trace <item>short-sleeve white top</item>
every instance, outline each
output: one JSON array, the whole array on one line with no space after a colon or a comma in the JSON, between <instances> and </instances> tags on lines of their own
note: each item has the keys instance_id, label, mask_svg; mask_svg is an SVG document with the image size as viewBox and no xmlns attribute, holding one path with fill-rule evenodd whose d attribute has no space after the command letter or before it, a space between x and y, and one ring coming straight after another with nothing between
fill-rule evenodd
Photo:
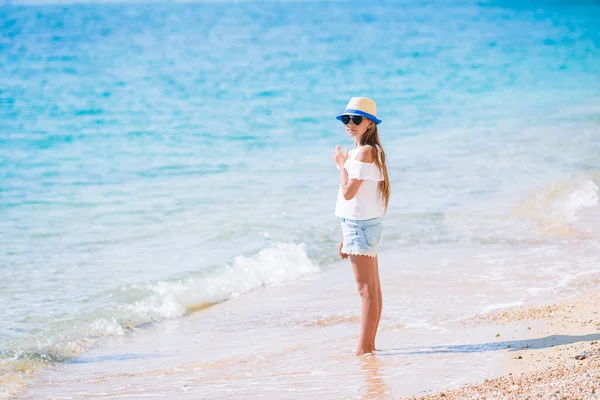
<instances>
[{"instance_id":1,"label":"short-sleeve white top","mask_svg":"<svg viewBox=\"0 0 600 400\"><path fill-rule=\"evenodd\" d=\"M375 162L370 163L366 163L356 160L356 156L362 148L350 150L349 156L344 166L348 174L348 179L358 179L363 181L356 194L352 199L348 200L344 198L341 186L339 188L335 211L335 215L339 217L357 220L363 220L375 218L382 216L385 212L382 196L379 187L379 182L383 180L380 170Z\"/></svg>"}]
</instances>

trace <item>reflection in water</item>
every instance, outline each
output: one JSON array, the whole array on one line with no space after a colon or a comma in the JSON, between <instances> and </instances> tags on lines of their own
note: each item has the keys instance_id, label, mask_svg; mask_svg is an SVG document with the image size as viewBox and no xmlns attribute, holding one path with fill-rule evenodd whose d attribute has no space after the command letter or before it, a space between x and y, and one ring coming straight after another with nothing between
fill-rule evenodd
<instances>
[{"instance_id":1,"label":"reflection in water","mask_svg":"<svg viewBox=\"0 0 600 400\"><path fill-rule=\"evenodd\" d=\"M363 356L360 360L365 382L365 386L366 390L363 399L383 399L390 398L391 394L391 390L385 383L382 371L382 360L375 356Z\"/></svg>"}]
</instances>

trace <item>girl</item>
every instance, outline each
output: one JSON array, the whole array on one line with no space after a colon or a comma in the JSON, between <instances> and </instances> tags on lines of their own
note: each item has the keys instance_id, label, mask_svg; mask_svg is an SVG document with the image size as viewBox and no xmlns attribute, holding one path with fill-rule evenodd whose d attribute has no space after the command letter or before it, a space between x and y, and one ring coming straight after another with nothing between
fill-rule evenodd
<instances>
[{"instance_id":1,"label":"girl","mask_svg":"<svg viewBox=\"0 0 600 400\"><path fill-rule=\"evenodd\" d=\"M361 312L360 338L355 355L372 354L375 349L375 338L382 310L382 299L378 269L377 251L382 229L380 219L385 214L390 196L390 188L385 156L379 140L377 126L381 121L376 116L376 104L372 99L361 97L355 97L350 100L345 111L336 118L344 123L346 131L354 140L354 149L349 152L342 153L340 145L336 147L333 157L340 172L340 185L335 213L341 219L342 237L338 247L338 252L341 258L350 258L362 303Z\"/></svg>"}]
</instances>

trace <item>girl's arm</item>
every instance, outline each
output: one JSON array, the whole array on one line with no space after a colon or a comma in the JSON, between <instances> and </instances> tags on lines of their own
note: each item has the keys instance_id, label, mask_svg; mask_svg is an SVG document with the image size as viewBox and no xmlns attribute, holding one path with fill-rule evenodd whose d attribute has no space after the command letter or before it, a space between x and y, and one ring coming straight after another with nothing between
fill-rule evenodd
<instances>
[{"instance_id":1,"label":"girl's arm","mask_svg":"<svg viewBox=\"0 0 600 400\"><path fill-rule=\"evenodd\" d=\"M343 197L347 200L354 198L362 183L362 180L356 179L348 179L348 174L344 167L344 164L348 157L348 150L345 155L341 153L341 147L338 145L334 154L334 159L338 165L340 173L340 179ZM373 162L373 158L372 151L366 151L362 148L356 158L357 161L368 163ZM367 146L370 150L370 146Z\"/></svg>"},{"instance_id":2,"label":"girl's arm","mask_svg":"<svg viewBox=\"0 0 600 400\"><path fill-rule=\"evenodd\" d=\"M356 194L362 183L362 180L354 179L348 179L348 175L346 170L342 165L340 169L340 177L342 192L343 195L346 200L350 200L355 197Z\"/></svg>"}]
</instances>

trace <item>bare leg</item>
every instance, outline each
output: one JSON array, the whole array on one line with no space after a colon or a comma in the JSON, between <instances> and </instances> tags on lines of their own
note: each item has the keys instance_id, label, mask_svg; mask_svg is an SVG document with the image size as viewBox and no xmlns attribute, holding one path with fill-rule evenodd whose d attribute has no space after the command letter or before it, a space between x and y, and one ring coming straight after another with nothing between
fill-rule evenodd
<instances>
[{"instance_id":1,"label":"bare leg","mask_svg":"<svg viewBox=\"0 0 600 400\"><path fill-rule=\"evenodd\" d=\"M355 354L361 355L374 352L373 346L376 326L378 318L378 308L379 298L377 292L377 260L372 257L355 255L351 255L350 257L357 284L358 292L361 298L361 321L359 342Z\"/></svg>"},{"instance_id":2,"label":"bare leg","mask_svg":"<svg viewBox=\"0 0 600 400\"><path fill-rule=\"evenodd\" d=\"M378 267L378 258L376 258L376 264L375 268L376 276L376 288L378 301L377 304L377 318L375 326L375 330L374 332L372 346L373 350L376 350L375 343L375 339L381 317L382 311L382 296L379 276Z\"/></svg>"}]
</instances>

